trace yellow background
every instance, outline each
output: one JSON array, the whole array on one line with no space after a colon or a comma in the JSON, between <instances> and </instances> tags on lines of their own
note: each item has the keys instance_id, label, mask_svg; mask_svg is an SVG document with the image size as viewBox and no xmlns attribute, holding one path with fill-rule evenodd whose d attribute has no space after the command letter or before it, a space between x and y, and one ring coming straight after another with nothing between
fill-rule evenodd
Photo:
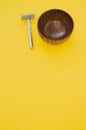
<instances>
[{"instance_id":1,"label":"yellow background","mask_svg":"<svg viewBox=\"0 0 86 130\"><path fill-rule=\"evenodd\" d=\"M53 0L55 1L49 0L50 1L44 0L2 0L0 3L0 130L86 130L86 1L74 0ZM63 44L54 46L55 45L46 44L40 37L37 30L37 22L40 15L45 11L52 8L57 8L62 9L68 12L72 16L74 20L75 26L73 33L69 40ZM34 48L32 51L29 47L26 22L21 20L21 14L26 13L35 13L35 19L31 20L31 24L33 36Z\"/></svg>"}]
</instances>

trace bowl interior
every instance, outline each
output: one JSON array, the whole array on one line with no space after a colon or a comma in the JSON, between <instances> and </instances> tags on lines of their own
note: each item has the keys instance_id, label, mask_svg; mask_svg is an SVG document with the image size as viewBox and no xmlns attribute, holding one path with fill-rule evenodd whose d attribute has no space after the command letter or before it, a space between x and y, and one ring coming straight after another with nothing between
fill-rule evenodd
<instances>
[{"instance_id":1,"label":"bowl interior","mask_svg":"<svg viewBox=\"0 0 86 130\"><path fill-rule=\"evenodd\" d=\"M66 13L67 12L60 10L55 9L47 11L41 15L38 21L38 29L42 36L43 36L49 39L53 40L57 40L62 39L68 36L72 32L73 28L73 21L70 15Z\"/></svg>"}]
</instances>

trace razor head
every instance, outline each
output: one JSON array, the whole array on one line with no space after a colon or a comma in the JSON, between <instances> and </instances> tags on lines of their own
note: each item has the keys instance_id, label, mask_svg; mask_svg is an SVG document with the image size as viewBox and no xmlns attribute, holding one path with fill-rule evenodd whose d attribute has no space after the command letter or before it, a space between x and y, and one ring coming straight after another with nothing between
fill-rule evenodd
<instances>
[{"instance_id":1,"label":"razor head","mask_svg":"<svg viewBox=\"0 0 86 130\"><path fill-rule=\"evenodd\" d=\"M24 20L29 18L30 19L35 17L35 15L33 14L24 14L20 17Z\"/></svg>"}]
</instances>

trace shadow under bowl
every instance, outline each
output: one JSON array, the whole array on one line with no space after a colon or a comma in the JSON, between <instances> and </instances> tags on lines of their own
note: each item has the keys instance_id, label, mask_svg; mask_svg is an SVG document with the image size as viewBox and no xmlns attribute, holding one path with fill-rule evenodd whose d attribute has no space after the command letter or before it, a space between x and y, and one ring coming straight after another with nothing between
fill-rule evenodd
<instances>
[{"instance_id":1,"label":"shadow under bowl","mask_svg":"<svg viewBox=\"0 0 86 130\"><path fill-rule=\"evenodd\" d=\"M49 10L45 12L39 17L38 22L38 30L41 37L47 42L54 44L56 44L62 41L63 41L69 37L69 36L72 32L74 27L74 23L72 17L66 12L62 10L56 9L51 9L53 10Z\"/></svg>"}]
</instances>

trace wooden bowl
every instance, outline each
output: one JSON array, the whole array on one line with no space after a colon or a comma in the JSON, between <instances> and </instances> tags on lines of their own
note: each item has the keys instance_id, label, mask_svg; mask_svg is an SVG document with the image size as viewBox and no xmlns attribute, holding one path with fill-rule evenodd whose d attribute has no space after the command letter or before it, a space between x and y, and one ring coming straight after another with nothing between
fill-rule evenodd
<instances>
[{"instance_id":1,"label":"wooden bowl","mask_svg":"<svg viewBox=\"0 0 86 130\"><path fill-rule=\"evenodd\" d=\"M49 10L45 12L39 17L38 22L38 30L41 37L47 42L52 44L56 44L63 41L69 37L72 32L74 27L74 23L72 17L66 12L62 10L56 9L51 9L53 10Z\"/></svg>"}]
</instances>

